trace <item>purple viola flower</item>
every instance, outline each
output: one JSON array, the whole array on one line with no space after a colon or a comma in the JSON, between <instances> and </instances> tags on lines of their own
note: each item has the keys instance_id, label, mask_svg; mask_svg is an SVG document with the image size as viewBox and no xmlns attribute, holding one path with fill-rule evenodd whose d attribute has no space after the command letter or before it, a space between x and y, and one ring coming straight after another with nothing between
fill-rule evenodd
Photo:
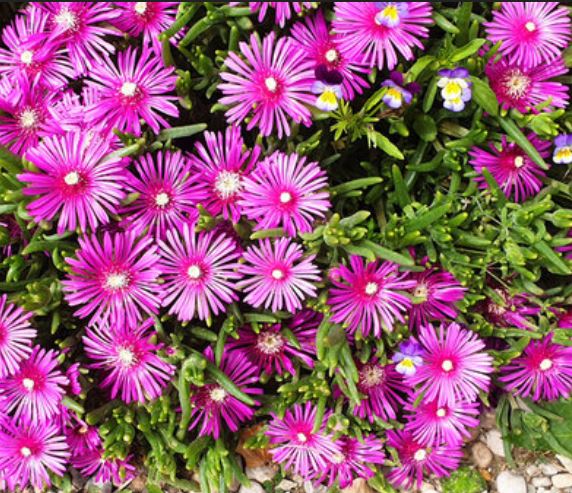
<instances>
[{"instance_id":1,"label":"purple viola flower","mask_svg":"<svg viewBox=\"0 0 572 493\"><path fill-rule=\"evenodd\" d=\"M572 163L572 134L563 134L558 136L554 139L554 143L553 162L557 164L568 164Z\"/></svg>"},{"instance_id":2,"label":"purple viola flower","mask_svg":"<svg viewBox=\"0 0 572 493\"><path fill-rule=\"evenodd\" d=\"M403 74L397 71L393 71L390 75L390 78L382 82L382 87L386 87L388 88L382 99L387 106L393 109L397 109L403 106L403 104L410 104L414 95L420 91L420 86L416 83L411 83L405 84Z\"/></svg>"},{"instance_id":3,"label":"purple viola flower","mask_svg":"<svg viewBox=\"0 0 572 493\"><path fill-rule=\"evenodd\" d=\"M470 101L472 97L471 86L472 84L469 79L469 73L467 69L459 67L454 69L443 69L438 72L439 78L437 86L441 88L441 95L444 101L443 107L454 112L459 112L465 109L466 103Z\"/></svg>"},{"instance_id":4,"label":"purple viola flower","mask_svg":"<svg viewBox=\"0 0 572 493\"><path fill-rule=\"evenodd\" d=\"M411 337L410 339L401 343L398 347L398 351L393 356L392 361L397 364L394 370L403 375L410 376L415 374L418 367L423 363L422 356L423 350L421 346L415 338Z\"/></svg>"},{"instance_id":5,"label":"purple viola flower","mask_svg":"<svg viewBox=\"0 0 572 493\"><path fill-rule=\"evenodd\" d=\"M330 85L318 80L312 86L312 92L318 96L314 105L323 112L335 111L339 107L338 100L342 98L342 90L340 85Z\"/></svg>"}]
</instances>

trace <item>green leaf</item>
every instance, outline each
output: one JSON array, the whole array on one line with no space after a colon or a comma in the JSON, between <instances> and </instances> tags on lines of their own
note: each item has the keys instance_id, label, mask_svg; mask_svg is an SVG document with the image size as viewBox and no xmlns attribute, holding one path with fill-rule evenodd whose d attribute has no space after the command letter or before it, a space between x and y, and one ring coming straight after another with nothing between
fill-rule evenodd
<instances>
[{"instance_id":1,"label":"green leaf","mask_svg":"<svg viewBox=\"0 0 572 493\"><path fill-rule=\"evenodd\" d=\"M404 159L403 155L396 145L391 142L387 137L382 134L378 132L373 132L374 142L375 146L383 151L390 156L400 160Z\"/></svg>"},{"instance_id":2,"label":"green leaf","mask_svg":"<svg viewBox=\"0 0 572 493\"><path fill-rule=\"evenodd\" d=\"M545 170L547 170L548 166L540 155L535 147L527 138L512 119L508 118L499 118L498 121L502 128L507 134L522 150L526 152L531 159L540 167Z\"/></svg>"},{"instance_id":3,"label":"green leaf","mask_svg":"<svg viewBox=\"0 0 572 493\"><path fill-rule=\"evenodd\" d=\"M277 228L273 229L270 229L257 231L251 234L250 237L251 240L255 240L269 238L278 238L284 236L284 232L283 228Z\"/></svg>"},{"instance_id":4,"label":"green leaf","mask_svg":"<svg viewBox=\"0 0 572 493\"><path fill-rule=\"evenodd\" d=\"M475 54L483 45L487 41L484 39L478 38L471 41L464 46L455 50L449 57L450 61L454 62L458 62Z\"/></svg>"},{"instance_id":5,"label":"green leaf","mask_svg":"<svg viewBox=\"0 0 572 493\"><path fill-rule=\"evenodd\" d=\"M408 72L408 79L411 81L415 81L419 76L429 65L435 61L435 57L429 55L425 55L417 59L415 63L411 67Z\"/></svg>"},{"instance_id":6,"label":"green leaf","mask_svg":"<svg viewBox=\"0 0 572 493\"><path fill-rule=\"evenodd\" d=\"M499 104L496 95L487 82L477 77L471 76L471 80L473 85L472 89L473 97L477 104L483 108L488 113L493 116L497 116L499 112Z\"/></svg>"},{"instance_id":7,"label":"green leaf","mask_svg":"<svg viewBox=\"0 0 572 493\"><path fill-rule=\"evenodd\" d=\"M329 189L332 195L341 195L347 192L354 190L366 188L380 183L384 180L380 177L370 177L358 179L343 183Z\"/></svg>"},{"instance_id":8,"label":"green leaf","mask_svg":"<svg viewBox=\"0 0 572 493\"><path fill-rule=\"evenodd\" d=\"M459 34L460 32L458 28L442 15L434 10L433 14L433 18L435 22L440 28L449 33L454 34Z\"/></svg>"},{"instance_id":9,"label":"green leaf","mask_svg":"<svg viewBox=\"0 0 572 493\"><path fill-rule=\"evenodd\" d=\"M407 266L414 266L415 264L414 260L408 255L407 256L393 251L379 245L369 240L363 240L362 245L371 250L377 257L394 262L400 265Z\"/></svg>"},{"instance_id":10,"label":"green leaf","mask_svg":"<svg viewBox=\"0 0 572 493\"><path fill-rule=\"evenodd\" d=\"M201 123L191 125L176 127L171 128L162 130L157 137L159 141L164 141L187 137L191 136L204 131L207 127L207 124Z\"/></svg>"},{"instance_id":11,"label":"green leaf","mask_svg":"<svg viewBox=\"0 0 572 493\"><path fill-rule=\"evenodd\" d=\"M20 157L13 153L3 146L0 146L0 168L3 168L10 173L14 174L14 175L22 172L22 162Z\"/></svg>"},{"instance_id":12,"label":"green leaf","mask_svg":"<svg viewBox=\"0 0 572 493\"><path fill-rule=\"evenodd\" d=\"M435 140L437 136L437 127L435 122L433 118L426 114L420 114L415 117L413 124L413 128L422 140L426 142L431 142Z\"/></svg>"},{"instance_id":13,"label":"green leaf","mask_svg":"<svg viewBox=\"0 0 572 493\"><path fill-rule=\"evenodd\" d=\"M230 394L246 404L250 406L254 406L255 402L252 398L240 390L240 388L233 383L228 376L213 364L209 362L207 364L207 371L220 386L224 389Z\"/></svg>"},{"instance_id":14,"label":"green leaf","mask_svg":"<svg viewBox=\"0 0 572 493\"><path fill-rule=\"evenodd\" d=\"M403 178L400 168L396 165L392 165L392 172L393 182L395 189L396 196L399 204L402 208L410 204L411 200L409 196L408 190Z\"/></svg>"}]
</instances>

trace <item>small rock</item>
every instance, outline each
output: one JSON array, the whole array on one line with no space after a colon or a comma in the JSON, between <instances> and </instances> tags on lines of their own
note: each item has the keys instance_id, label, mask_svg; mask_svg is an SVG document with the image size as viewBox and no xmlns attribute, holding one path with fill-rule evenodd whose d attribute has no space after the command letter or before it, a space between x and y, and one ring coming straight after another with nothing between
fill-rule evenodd
<instances>
[{"instance_id":1,"label":"small rock","mask_svg":"<svg viewBox=\"0 0 572 493\"><path fill-rule=\"evenodd\" d=\"M304 492L307 493L327 493L327 490L325 486L320 485L314 486L311 481L304 481Z\"/></svg>"},{"instance_id":2,"label":"small rock","mask_svg":"<svg viewBox=\"0 0 572 493\"><path fill-rule=\"evenodd\" d=\"M265 493L265 491L263 487L258 483L254 481L251 481L251 485L248 487L244 486L244 485L240 487L239 493Z\"/></svg>"},{"instance_id":3,"label":"small rock","mask_svg":"<svg viewBox=\"0 0 572 493\"><path fill-rule=\"evenodd\" d=\"M130 487L130 491L134 492L135 493L140 493L144 491L146 487L147 482L145 477L142 475L137 475L132 481Z\"/></svg>"},{"instance_id":4,"label":"small rock","mask_svg":"<svg viewBox=\"0 0 572 493\"><path fill-rule=\"evenodd\" d=\"M535 477L540 475L541 473L539 467L533 464L526 468L526 474L531 477Z\"/></svg>"},{"instance_id":5,"label":"small rock","mask_svg":"<svg viewBox=\"0 0 572 493\"><path fill-rule=\"evenodd\" d=\"M269 466L252 467L246 467L245 470L246 475L249 479L254 480L260 483L264 483L265 481L269 481L273 479L277 472L276 468Z\"/></svg>"},{"instance_id":6,"label":"small rock","mask_svg":"<svg viewBox=\"0 0 572 493\"><path fill-rule=\"evenodd\" d=\"M562 474L557 474L552 477L552 485L556 488L571 488L572 486L572 474L568 473L564 473Z\"/></svg>"},{"instance_id":7,"label":"small rock","mask_svg":"<svg viewBox=\"0 0 572 493\"><path fill-rule=\"evenodd\" d=\"M421 486L421 493L430 493L435 490L434 486L432 484L425 482L423 482Z\"/></svg>"},{"instance_id":8,"label":"small rock","mask_svg":"<svg viewBox=\"0 0 572 493\"><path fill-rule=\"evenodd\" d=\"M485 468L489 467L492 462L493 458L493 454L485 444L481 442L477 442L472 446L471 451L472 459L479 468Z\"/></svg>"},{"instance_id":9,"label":"small rock","mask_svg":"<svg viewBox=\"0 0 572 493\"><path fill-rule=\"evenodd\" d=\"M483 428L488 430L494 428L496 425L496 416L494 411L488 411L483 414L481 418L481 425Z\"/></svg>"},{"instance_id":10,"label":"small rock","mask_svg":"<svg viewBox=\"0 0 572 493\"><path fill-rule=\"evenodd\" d=\"M353 481L351 485L341 490L341 493L374 493L367 483L363 478L358 478Z\"/></svg>"},{"instance_id":11,"label":"small rock","mask_svg":"<svg viewBox=\"0 0 572 493\"><path fill-rule=\"evenodd\" d=\"M287 479L283 479L277 486L278 489L285 491L289 491L294 489L297 485L298 484L293 481L291 481Z\"/></svg>"},{"instance_id":12,"label":"small rock","mask_svg":"<svg viewBox=\"0 0 572 493\"><path fill-rule=\"evenodd\" d=\"M497 489L499 493L527 493L527 487L525 479L521 476L513 473L509 471L504 471L500 473L496 480Z\"/></svg>"},{"instance_id":13,"label":"small rock","mask_svg":"<svg viewBox=\"0 0 572 493\"><path fill-rule=\"evenodd\" d=\"M486 443L489 449L496 455L504 458L505 456L503 445L503 441L502 436L499 430L493 429L486 433Z\"/></svg>"},{"instance_id":14,"label":"small rock","mask_svg":"<svg viewBox=\"0 0 572 493\"><path fill-rule=\"evenodd\" d=\"M548 463L544 464L540 464L540 468L542 472L545 476L552 476L560 472L560 468L554 464Z\"/></svg>"},{"instance_id":15,"label":"small rock","mask_svg":"<svg viewBox=\"0 0 572 493\"><path fill-rule=\"evenodd\" d=\"M533 485L529 484L527 486L528 493L536 493L536 489Z\"/></svg>"},{"instance_id":16,"label":"small rock","mask_svg":"<svg viewBox=\"0 0 572 493\"><path fill-rule=\"evenodd\" d=\"M566 470L570 473L572 473L572 459L562 455L555 455L558 460Z\"/></svg>"},{"instance_id":17,"label":"small rock","mask_svg":"<svg viewBox=\"0 0 572 493\"><path fill-rule=\"evenodd\" d=\"M547 477L536 477L532 479L532 484L536 487L549 487L552 485L552 481Z\"/></svg>"}]
</instances>

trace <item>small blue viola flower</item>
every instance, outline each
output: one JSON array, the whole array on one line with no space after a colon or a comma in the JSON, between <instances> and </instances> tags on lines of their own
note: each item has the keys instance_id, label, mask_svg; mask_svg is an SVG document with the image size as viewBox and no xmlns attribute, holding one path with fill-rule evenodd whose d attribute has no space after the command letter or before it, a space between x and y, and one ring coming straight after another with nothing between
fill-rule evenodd
<instances>
[{"instance_id":1,"label":"small blue viola flower","mask_svg":"<svg viewBox=\"0 0 572 493\"><path fill-rule=\"evenodd\" d=\"M557 164L568 164L572 163L572 134L564 134L560 135L554 139L554 143L555 147L553 155L553 162Z\"/></svg>"},{"instance_id":2,"label":"small blue viola flower","mask_svg":"<svg viewBox=\"0 0 572 493\"><path fill-rule=\"evenodd\" d=\"M413 337L408 340L403 342L399 345L398 350L394 355L392 359L394 363L398 363L396 366L396 371L402 375L411 376L416 373L417 369L423 362L421 355L422 355L422 347Z\"/></svg>"},{"instance_id":3,"label":"small blue viola flower","mask_svg":"<svg viewBox=\"0 0 572 493\"><path fill-rule=\"evenodd\" d=\"M389 107L393 109L397 109L403 106L403 104L410 104L414 94L420 91L420 86L416 83L410 83L404 86L404 79L402 73L395 71L390 74L390 79L383 81L381 85L388 88L387 92L383 96L382 101Z\"/></svg>"},{"instance_id":4,"label":"small blue viola flower","mask_svg":"<svg viewBox=\"0 0 572 493\"><path fill-rule=\"evenodd\" d=\"M340 72L334 70L330 70L324 65L320 65L315 69L316 80L312 87L312 92L318 95L315 106L322 111L334 111L339 107L338 100L342 98L341 85L343 81L343 77Z\"/></svg>"},{"instance_id":5,"label":"small blue viola flower","mask_svg":"<svg viewBox=\"0 0 572 493\"><path fill-rule=\"evenodd\" d=\"M457 68L453 69L445 69L438 72L440 78L437 84L441 89L441 95L444 101L443 107L455 112L459 112L463 110L472 97L472 93L471 88L472 84L469 79L469 73L467 69L463 68Z\"/></svg>"},{"instance_id":6,"label":"small blue viola flower","mask_svg":"<svg viewBox=\"0 0 572 493\"><path fill-rule=\"evenodd\" d=\"M380 10L375 17L376 24L390 28L396 27L400 24L401 20L407 17L409 11L407 2L375 2L375 7Z\"/></svg>"}]
</instances>

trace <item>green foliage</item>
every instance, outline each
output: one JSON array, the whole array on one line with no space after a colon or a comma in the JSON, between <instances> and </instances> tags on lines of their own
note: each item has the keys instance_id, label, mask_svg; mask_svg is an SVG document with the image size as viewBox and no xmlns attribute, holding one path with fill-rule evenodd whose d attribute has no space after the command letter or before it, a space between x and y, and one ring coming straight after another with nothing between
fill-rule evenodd
<instances>
[{"instance_id":1,"label":"green foliage","mask_svg":"<svg viewBox=\"0 0 572 493\"><path fill-rule=\"evenodd\" d=\"M442 480L443 493L479 493L486 490L486 482L477 471L468 467L462 467L452 473L451 476Z\"/></svg>"}]
</instances>

